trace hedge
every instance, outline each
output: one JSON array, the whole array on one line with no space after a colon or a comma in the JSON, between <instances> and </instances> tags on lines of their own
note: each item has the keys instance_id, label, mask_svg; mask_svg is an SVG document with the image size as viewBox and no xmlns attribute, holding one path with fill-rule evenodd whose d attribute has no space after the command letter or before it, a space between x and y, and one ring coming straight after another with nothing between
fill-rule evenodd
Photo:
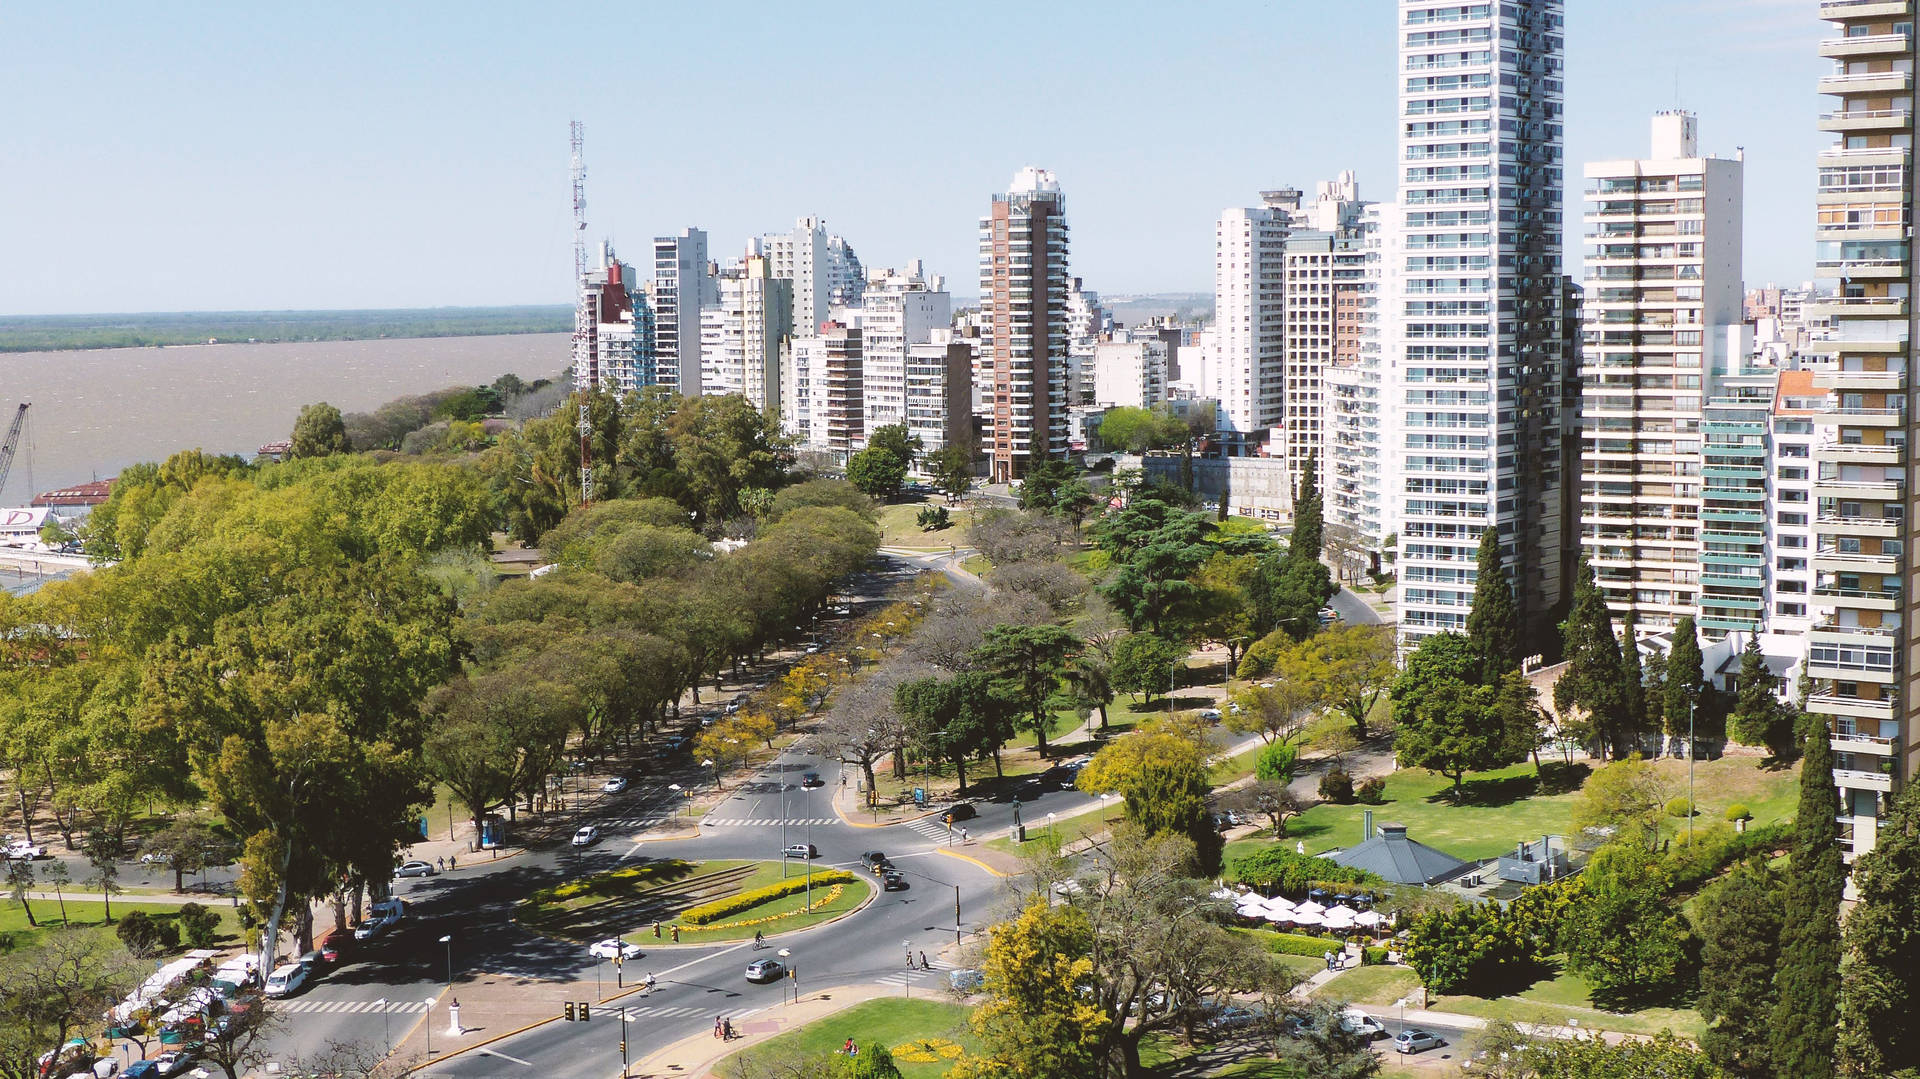
<instances>
[{"instance_id":1,"label":"hedge","mask_svg":"<svg viewBox=\"0 0 1920 1079\"><path fill-rule=\"evenodd\" d=\"M1339 950L1342 942L1326 937L1316 937L1299 934L1272 932L1258 932L1257 936L1269 951L1279 954L1304 955L1322 958L1328 951Z\"/></svg>"},{"instance_id":2,"label":"hedge","mask_svg":"<svg viewBox=\"0 0 1920 1079\"><path fill-rule=\"evenodd\" d=\"M1390 952L1387 947L1365 947L1362 952L1362 965L1382 965L1387 962Z\"/></svg>"},{"instance_id":3,"label":"hedge","mask_svg":"<svg viewBox=\"0 0 1920 1079\"><path fill-rule=\"evenodd\" d=\"M679 920L682 924L700 926L721 918L747 910L757 905L806 891L809 886L807 877L796 877L771 885L691 908L681 914ZM811 879L813 884L826 885L851 882L856 878L850 871L834 869L814 872Z\"/></svg>"}]
</instances>

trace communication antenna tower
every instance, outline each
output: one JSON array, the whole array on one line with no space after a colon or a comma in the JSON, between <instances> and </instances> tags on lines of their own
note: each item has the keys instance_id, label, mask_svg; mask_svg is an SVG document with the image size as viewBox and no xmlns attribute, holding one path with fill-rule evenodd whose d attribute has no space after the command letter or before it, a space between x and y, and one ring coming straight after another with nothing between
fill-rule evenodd
<instances>
[{"instance_id":1,"label":"communication antenna tower","mask_svg":"<svg viewBox=\"0 0 1920 1079\"><path fill-rule=\"evenodd\" d=\"M573 337L574 375L577 389L585 391L580 395L577 423L579 438L581 503L583 507L593 502L590 399L597 390L597 314L592 293L587 286L587 272L585 199L584 124L575 120L570 122L570 164L574 229L574 282L577 294L575 327Z\"/></svg>"}]
</instances>

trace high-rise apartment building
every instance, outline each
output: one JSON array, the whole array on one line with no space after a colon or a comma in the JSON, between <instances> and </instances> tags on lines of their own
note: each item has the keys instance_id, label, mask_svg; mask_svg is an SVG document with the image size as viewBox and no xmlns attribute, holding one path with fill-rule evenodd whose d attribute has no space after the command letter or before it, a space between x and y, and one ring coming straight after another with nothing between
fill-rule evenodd
<instances>
[{"instance_id":1,"label":"high-rise apartment building","mask_svg":"<svg viewBox=\"0 0 1920 1079\"><path fill-rule=\"evenodd\" d=\"M864 275L856 254L843 238L828 233L821 217L800 217L790 232L763 235L760 245L771 266L773 278L792 281L793 305L791 333L795 336L817 335L821 323L829 317L832 305L858 303Z\"/></svg>"},{"instance_id":2,"label":"high-rise apartment building","mask_svg":"<svg viewBox=\"0 0 1920 1079\"><path fill-rule=\"evenodd\" d=\"M1285 278L1283 327L1284 413L1267 455L1285 459L1289 489L1296 489L1310 462L1325 458L1325 391L1322 372L1335 360L1336 349L1341 347L1340 281L1352 283L1364 260L1364 240L1361 229L1366 204L1361 203L1352 171L1318 184L1315 199L1295 209L1284 255ZM1360 326L1356 296L1346 289L1345 347L1357 356Z\"/></svg>"},{"instance_id":3,"label":"high-rise apartment building","mask_svg":"<svg viewBox=\"0 0 1920 1079\"><path fill-rule=\"evenodd\" d=\"M816 334L791 339L784 374L782 424L801 449L825 452L841 465L865 436L862 402L862 331L829 321Z\"/></svg>"},{"instance_id":4,"label":"high-rise apartment building","mask_svg":"<svg viewBox=\"0 0 1920 1079\"><path fill-rule=\"evenodd\" d=\"M1092 404L1104 407L1152 408L1166 398L1168 350L1165 340L1157 333L1125 334L1126 339L1101 342L1096 345L1090 371L1093 383Z\"/></svg>"},{"instance_id":5,"label":"high-rise apartment building","mask_svg":"<svg viewBox=\"0 0 1920 1079\"><path fill-rule=\"evenodd\" d=\"M1093 392L1093 368L1095 348L1104 335L1111 330L1111 320L1100 304L1098 292L1084 288L1080 277L1073 277L1070 282L1067 299L1068 345L1068 407L1090 403Z\"/></svg>"},{"instance_id":6,"label":"high-rise apartment building","mask_svg":"<svg viewBox=\"0 0 1920 1079\"><path fill-rule=\"evenodd\" d=\"M1398 203L1400 296L1391 317L1392 366L1388 408L1396 410L1402 472L1392 498L1400 549L1400 624L1403 642L1465 626L1473 592L1477 543L1484 528L1495 527L1513 581L1524 632L1546 632L1561 606L1568 522L1564 522L1562 424L1567 366L1561 257L1563 0L1507 0L1498 4L1401 0L1398 7Z\"/></svg>"},{"instance_id":7,"label":"high-rise apartment building","mask_svg":"<svg viewBox=\"0 0 1920 1079\"><path fill-rule=\"evenodd\" d=\"M719 276L719 302L703 312L702 371L705 392L713 395L740 394L761 411L776 415L781 409L780 361L783 341L791 336L793 282L773 276L770 261L763 254L751 253Z\"/></svg>"},{"instance_id":8,"label":"high-rise apartment building","mask_svg":"<svg viewBox=\"0 0 1920 1079\"><path fill-rule=\"evenodd\" d=\"M919 438L922 452L916 463L921 464L949 444L971 445L973 441L971 404L972 388L973 348L971 342L957 336L950 328L935 329L928 341L907 345L905 415L909 438Z\"/></svg>"},{"instance_id":9,"label":"high-rise apartment building","mask_svg":"<svg viewBox=\"0 0 1920 1079\"><path fill-rule=\"evenodd\" d=\"M688 228L678 235L654 239L654 348L657 384L689 397L701 395L701 309L719 302L718 289L708 256L706 233L698 228Z\"/></svg>"},{"instance_id":10,"label":"high-rise apartment building","mask_svg":"<svg viewBox=\"0 0 1920 1079\"><path fill-rule=\"evenodd\" d=\"M1066 366L1067 355L1068 231L1060 185L1049 171L1028 167L1017 173L1006 194L995 194L988 215L980 220L980 265L984 347L982 363L990 377L989 448L992 482L1015 482L1040 460L1065 457L1068 449Z\"/></svg>"},{"instance_id":11,"label":"high-rise apartment building","mask_svg":"<svg viewBox=\"0 0 1920 1079\"><path fill-rule=\"evenodd\" d=\"M1389 532L1384 494L1396 490L1391 475L1399 455L1386 449L1397 444L1388 427L1398 414L1384 406L1381 311L1391 305L1384 292L1391 282L1382 274L1387 258L1389 208L1371 202L1363 211L1357 253L1335 266L1335 325L1333 361L1321 373L1325 403L1325 438L1320 463L1325 522L1346 530L1355 543L1379 553Z\"/></svg>"},{"instance_id":12,"label":"high-rise apartment building","mask_svg":"<svg viewBox=\"0 0 1920 1079\"><path fill-rule=\"evenodd\" d=\"M863 353L863 392L866 430L907 422L909 348L931 342L935 332L950 327L952 304L941 275L925 275L919 260L914 260L903 270L877 271L865 286L860 307L845 310L846 321L861 328Z\"/></svg>"},{"instance_id":13,"label":"high-rise apartment building","mask_svg":"<svg viewBox=\"0 0 1920 1079\"><path fill-rule=\"evenodd\" d=\"M1285 415L1285 371L1286 255L1293 211L1300 207L1300 191L1290 188L1262 192L1262 206L1224 210L1215 224L1215 315L1200 370L1181 372L1197 394L1218 400L1217 430L1228 452L1237 455L1264 440Z\"/></svg>"},{"instance_id":14,"label":"high-rise apartment building","mask_svg":"<svg viewBox=\"0 0 1920 1079\"><path fill-rule=\"evenodd\" d=\"M576 317L573 372L576 388L596 388L620 396L656 384L653 312L646 298L637 288L638 277L633 267L618 260L609 244L602 243L599 249L599 267L584 274Z\"/></svg>"},{"instance_id":15,"label":"high-rise apartment building","mask_svg":"<svg viewBox=\"0 0 1920 1079\"><path fill-rule=\"evenodd\" d=\"M1920 617L1920 590L1905 586L1914 567L1905 554L1914 495L1908 476L1913 306L1913 106L1915 50L1913 0L1822 0L1818 14L1836 25L1819 49L1835 66L1817 87L1834 102L1819 124L1838 139L1818 160L1816 268L1823 277L1838 278L1839 294L1809 307L1809 316L1823 306L1831 319L1831 333L1807 348L1822 355L1811 382L1829 398L1814 417L1815 599L1833 611L1809 630L1806 673L1814 683L1806 705L1831 723L1842 835L1850 859L1872 848L1892 794L1920 762L1920 694L1914 685L1905 624Z\"/></svg>"},{"instance_id":16,"label":"high-rise apartment building","mask_svg":"<svg viewBox=\"0 0 1920 1079\"><path fill-rule=\"evenodd\" d=\"M1643 631L1666 630L1691 615L1709 639L1732 631L1757 632L1762 612L1762 506L1766 482L1765 436L1774 393L1770 373L1732 388L1727 381L1742 374L1742 161L1700 155L1694 114L1666 111L1652 118L1652 151L1648 159L1593 162L1585 167L1588 238L1582 369L1580 503L1581 541L1616 618L1632 613ZM1703 440L1702 424L1712 409L1717 429Z\"/></svg>"}]
</instances>

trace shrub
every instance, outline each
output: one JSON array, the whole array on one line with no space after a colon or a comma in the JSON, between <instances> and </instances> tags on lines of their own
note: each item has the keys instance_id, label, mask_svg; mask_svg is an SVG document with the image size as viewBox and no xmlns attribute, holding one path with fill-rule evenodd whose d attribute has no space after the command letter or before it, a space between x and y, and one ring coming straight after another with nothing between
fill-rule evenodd
<instances>
[{"instance_id":1,"label":"shrub","mask_svg":"<svg viewBox=\"0 0 1920 1079\"><path fill-rule=\"evenodd\" d=\"M219 924L219 915L205 906L197 903L186 903L179 910L177 922L189 947L198 949L210 946L216 937Z\"/></svg>"},{"instance_id":2,"label":"shrub","mask_svg":"<svg viewBox=\"0 0 1920 1079\"><path fill-rule=\"evenodd\" d=\"M1727 821L1734 822L1752 819L1752 814L1748 806L1743 803L1733 803L1727 807L1724 817Z\"/></svg>"},{"instance_id":3,"label":"shrub","mask_svg":"<svg viewBox=\"0 0 1920 1079\"><path fill-rule=\"evenodd\" d=\"M1665 811L1668 816L1683 819L1693 817L1694 809L1690 800L1684 797L1676 797L1666 803Z\"/></svg>"},{"instance_id":4,"label":"shrub","mask_svg":"<svg viewBox=\"0 0 1920 1079\"><path fill-rule=\"evenodd\" d=\"M1349 804L1354 801L1355 795L1353 779L1345 769L1336 767L1328 771L1321 779L1318 790L1321 797L1325 800L1341 804Z\"/></svg>"},{"instance_id":5,"label":"shrub","mask_svg":"<svg viewBox=\"0 0 1920 1079\"><path fill-rule=\"evenodd\" d=\"M1278 954L1301 955L1320 957L1330 950L1340 948L1340 942L1330 938L1291 933L1261 931L1256 934L1264 946L1271 952Z\"/></svg>"},{"instance_id":6,"label":"shrub","mask_svg":"<svg viewBox=\"0 0 1920 1079\"><path fill-rule=\"evenodd\" d=\"M926 506L919 510L916 516L916 522L919 528L924 531L935 531L947 528L951 524L949 510L943 506Z\"/></svg>"},{"instance_id":7,"label":"shrub","mask_svg":"<svg viewBox=\"0 0 1920 1079\"><path fill-rule=\"evenodd\" d=\"M1367 947L1362 950L1362 965L1381 965L1386 964L1390 950L1385 947Z\"/></svg>"},{"instance_id":8,"label":"shrub","mask_svg":"<svg viewBox=\"0 0 1920 1079\"><path fill-rule=\"evenodd\" d=\"M1376 776L1369 778L1360 784L1355 793L1356 799L1361 802L1374 805L1382 804L1385 800L1384 791L1386 784L1384 778Z\"/></svg>"},{"instance_id":9,"label":"shrub","mask_svg":"<svg viewBox=\"0 0 1920 1079\"><path fill-rule=\"evenodd\" d=\"M808 887L807 877L798 877L691 908L681 914L679 920L682 925L701 926L765 903L806 891ZM856 879L851 872L844 870L826 870L812 873L813 885L830 885L850 882Z\"/></svg>"},{"instance_id":10,"label":"shrub","mask_svg":"<svg viewBox=\"0 0 1920 1079\"><path fill-rule=\"evenodd\" d=\"M178 949L180 941L180 928L171 921L161 922L142 910L134 910L122 916L115 930L117 936L132 954L139 958L150 958Z\"/></svg>"},{"instance_id":11,"label":"shrub","mask_svg":"<svg viewBox=\"0 0 1920 1079\"><path fill-rule=\"evenodd\" d=\"M1234 861L1232 868L1235 876L1239 881L1262 888L1271 888L1287 894L1302 895L1317 884L1349 885L1375 883L1379 878L1363 870L1341 866L1325 858L1300 854L1282 845L1271 845L1257 850Z\"/></svg>"}]
</instances>

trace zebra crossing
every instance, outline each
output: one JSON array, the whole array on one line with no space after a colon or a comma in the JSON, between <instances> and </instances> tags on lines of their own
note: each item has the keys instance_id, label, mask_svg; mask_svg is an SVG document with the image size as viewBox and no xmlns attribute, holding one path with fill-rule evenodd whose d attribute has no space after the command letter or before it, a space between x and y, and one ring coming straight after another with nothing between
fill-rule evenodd
<instances>
[{"instance_id":1,"label":"zebra crossing","mask_svg":"<svg viewBox=\"0 0 1920 1079\"><path fill-rule=\"evenodd\" d=\"M935 960L931 962L932 970L914 969L901 969L876 979L878 983L896 987L918 985L927 980L932 980L941 984L945 983L947 972L956 969L954 965L943 960Z\"/></svg>"},{"instance_id":2,"label":"zebra crossing","mask_svg":"<svg viewBox=\"0 0 1920 1079\"><path fill-rule=\"evenodd\" d=\"M356 1013L386 1013L409 1014L428 1011L428 1003L421 1000L326 1000L306 998L276 1002L269 1005L272 1010L295 1014L308 1013L331 1014Z\"/></svg>"},{"instance_id":3,"label":"zebra crossing","mask_svg":"<svg viewBox=\"0 0 1920 1079\"><path fill-rule=\"evenodd\" d=\"M715 1017L731 1020L739 1020L757 1013L763 1008L752 1008L715 1011L700 1007L690 1006L632 1006L602 1005L603 1013L617 1017L620 1011L625 1011L631 1020L651 1018L683 1018L692 1016Z\"/></svg>"},{"instance_id":4,"label":"zebra crossing","mask_svg":"<svg viewBox=\"0 0 1920 1079\"><path fill-rule=\"evenodd\" d=\"M957 829L951 829L937 817L924 817L907 822L906 827L938 843L945 843L958 837Z\"/></svg>"},{"instance_id":5,"label":"zebra crossing","mask_svg":"<svg viewBox=\"0 0 1920 1079\"><path fill-rule=\"evenodd\" d=\"M646 818L616 818L608 820L594 821L594 823L604 831L612 830L616 831L643 830L655 827L668 822L671 818L661 817L648 817Z\"/></svg>"},{"instance_id":6,"label":"zebra crossing","mask_svg":"<svg viewBox=\"0 0 1920 1079\"><path fill-rule=\"evenodd\" d=\"M791 818L784 820L777 818L722 818L708 817L701 822L704 826L727 827L762 827L777 828L784 823L790 827L839 825L841 821L837 818Z\"/></svg>"}]
</instances>

